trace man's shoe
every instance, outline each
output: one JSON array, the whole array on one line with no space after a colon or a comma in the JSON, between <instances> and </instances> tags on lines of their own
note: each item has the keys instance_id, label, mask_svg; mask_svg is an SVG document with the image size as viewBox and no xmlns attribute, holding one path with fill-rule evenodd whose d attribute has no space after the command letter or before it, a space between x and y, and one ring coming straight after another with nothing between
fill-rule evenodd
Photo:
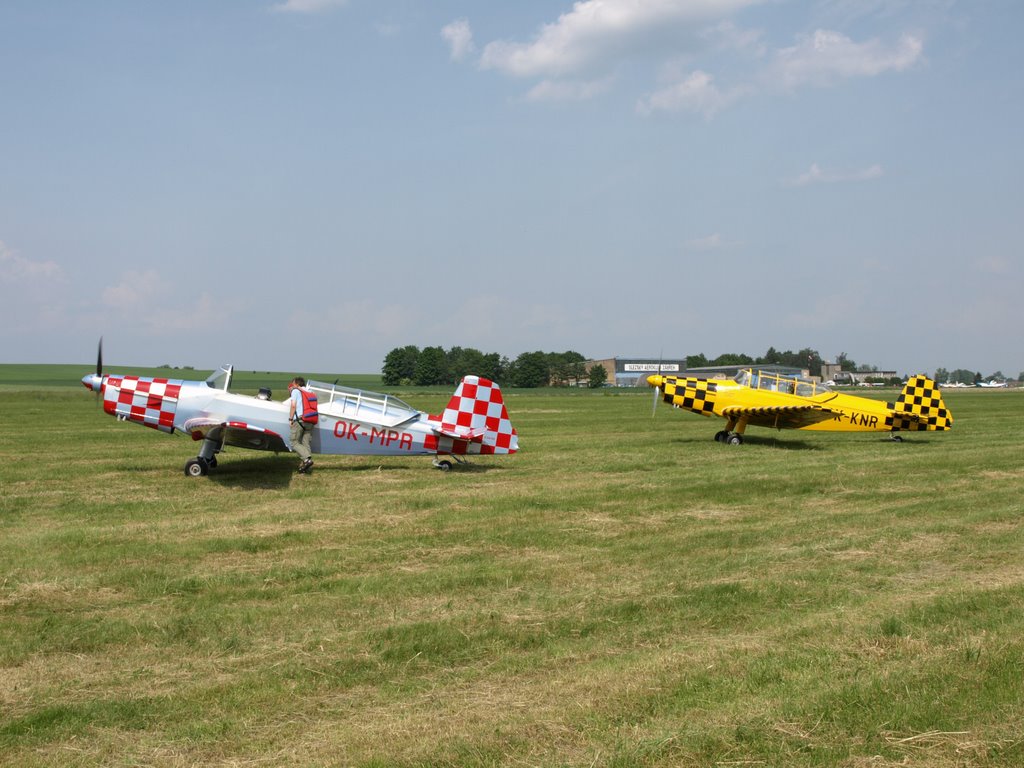
<instances>
[{"instance_id":1,"label":"man's shoe","mask_svg":"<svg viewBox=\"0 0 1024 768\"><path fill-rule=\"evenodd\" d=\"M313 465L313 461L311 458L304 460L300 466L300 472L306 473L312 469Z\"/></svg>"}]
</instances>

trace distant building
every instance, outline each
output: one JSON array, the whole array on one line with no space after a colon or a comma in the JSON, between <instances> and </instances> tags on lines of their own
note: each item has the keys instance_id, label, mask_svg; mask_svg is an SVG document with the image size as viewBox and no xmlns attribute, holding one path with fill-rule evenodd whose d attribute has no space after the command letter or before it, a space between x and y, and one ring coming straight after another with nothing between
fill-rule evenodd
<instances>
[{"instance_id":1,"label":"distant building","mask_svg":"<svg viewBox=\"0 0 1024 768\"><path fill-rule=\"evenodd\" d=\"M588 373L593 366L602 365L607 373L609 384L622 387L646 386L646 377L659 371L665 374L675 376L692 376L701 378L720 379L733 378L737 372L744 369L753 368L782 375L801 375L807 378L808 370L789 366L775 365L734 365L687 368L685 359L627 358L609 358L585 361L585 366Z\"/></svg>"},{"instance_id":2,"label":"distant building","mask_svg":"<svg viewBox=\"0 0 1024 768\"><path fill-rule=\"evenodd\" d=\"M898 377L897 371L842 371L840 364L823 362L821 368L823 380L832 381L839 385L854 385L863 383L868 379L875 381L887 381Z\"/></svg>"},{"instance_id":3,"label":"distant building","mask_svg":"<svg viewBox=\"0 0 1024 768\"><path fill-rule=\"evenodd\" d=\"M714 379L732 379L739 371L751 369L784 376L799 376L805 378L810 378L808 369L776 364L752 364L713 366L691 368L686 371L687 375L703 378Z\"/></svg>"},{"instance_id":4,"label":"distant building","mask_svg":"<svg viewBox=\"0 0 1024 768\"><path fill-rule=\"evenodd\" d=\"M588 374L590 369L599 365L603 366L607 374L607 383L619 387L646 386L646 377L659 371L669 375L681 375L686 369L686 359L628 358L613 358L589 360L584 363Z\"/></svg>"}]
</instances>

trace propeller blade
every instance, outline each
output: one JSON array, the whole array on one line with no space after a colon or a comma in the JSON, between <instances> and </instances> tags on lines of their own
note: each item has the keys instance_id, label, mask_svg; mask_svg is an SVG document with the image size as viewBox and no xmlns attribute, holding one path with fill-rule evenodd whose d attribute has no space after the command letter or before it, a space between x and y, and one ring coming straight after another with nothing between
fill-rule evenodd
<instances>
[{"instance_id":1,"label":"propeller blade","mask_svg":"<svg viewBox=\"0 0 1024 768\"><path fill-rule=\"evenodd\" d=\"M660 391L660 387L654 387L654 394L652 408L652 418L656 415L657 407ZM660 377L662 372L663 352L663 348L659 353L659 359L658 368L656 373Z\"/></svg>"},{"instance_id":2,"label":"propeller blade","mask_svg":"<svg viewBox=\"0 0 1024 768\"><path fill-rule=\"evenodd\" d=\"M97 363L96 374L102 379L102 347L103 339L101 335L98 346Z\"/></svg>"}]
</instances>

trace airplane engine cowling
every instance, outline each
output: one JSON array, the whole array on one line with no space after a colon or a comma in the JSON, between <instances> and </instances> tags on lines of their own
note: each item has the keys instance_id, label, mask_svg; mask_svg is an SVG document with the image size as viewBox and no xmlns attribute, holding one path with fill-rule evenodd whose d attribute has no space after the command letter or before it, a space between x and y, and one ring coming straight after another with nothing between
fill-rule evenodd
<instances>
[{"instance_id":1,"label":"airplane engine cowling","mask_svg":"<svg viewBox=\"0 0 1024 768\"><path fill-rule=\"evenodd\" d=\"M102 387L104 411L120 419L134 422L169 433L174 432L174 417L183 380L172 380L161 378L126 376L107 376Z\"/></svg>"}]
</instances>

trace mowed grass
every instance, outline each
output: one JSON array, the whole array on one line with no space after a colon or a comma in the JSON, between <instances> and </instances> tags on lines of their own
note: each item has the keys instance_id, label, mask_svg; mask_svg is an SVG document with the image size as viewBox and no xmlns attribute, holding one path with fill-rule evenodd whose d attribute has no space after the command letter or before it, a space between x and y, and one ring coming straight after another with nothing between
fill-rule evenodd
<instances>
[{"instance_id":1,"label":"mowed grass","mask_svg":"<svg viewBox=\"0 0 1024 768\"><path fill-rule=\"evenodd\" d=\"M507 392L507 405L520 434L521 454L476 460L471 468L440 474L427 459L319 457L313 476L295 476L293 457L229 450L209 478L189 479L181 471L196 444L105 417L92 395L79 386L34 391L0 386L0 765L587 766L1014 766L1024 764L1024 431L1024 393L969 391L946 394L956 420L951 434L919 433L896 445L883 435L750 431L743 447L721 446L710 439L722 423L661 406L653 419L649 392ZM407 391L402 398L437 413L448 395Z\"/></svg>"}]
</instances>

